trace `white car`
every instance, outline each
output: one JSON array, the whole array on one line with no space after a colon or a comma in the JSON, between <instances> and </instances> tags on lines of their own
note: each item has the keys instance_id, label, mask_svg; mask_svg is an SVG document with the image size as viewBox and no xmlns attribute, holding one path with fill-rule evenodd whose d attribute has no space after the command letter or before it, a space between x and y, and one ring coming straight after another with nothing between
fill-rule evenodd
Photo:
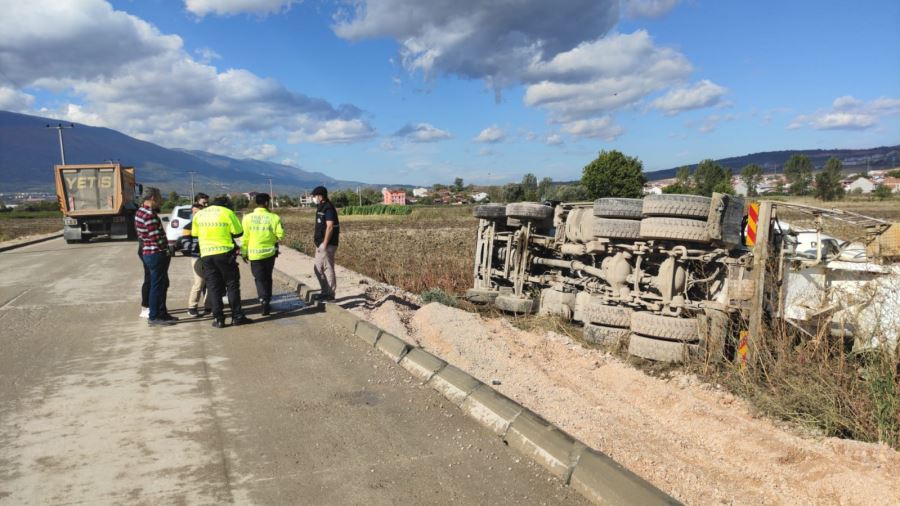
<instances>
[{"instance_id":1,"label":"white car","mask_svg":"<svg viewBox=\"0 0 900 506\"><path fill-rule=\"evenodd\" d=\"M166 230L166 234L169 245L177 251L183 248L182 239L184 228L192 221L191 205L185 206L178 206L174 207L170 215L161 219L167 223Z\"/></svg>"}]
</instances>

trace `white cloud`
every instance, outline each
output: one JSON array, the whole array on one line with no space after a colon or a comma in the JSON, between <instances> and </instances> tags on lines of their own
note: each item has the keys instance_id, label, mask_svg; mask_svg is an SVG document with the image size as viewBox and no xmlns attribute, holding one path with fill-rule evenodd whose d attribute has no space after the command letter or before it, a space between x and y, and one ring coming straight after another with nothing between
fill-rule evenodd
<instances>
[{"instance_id":1,"label":"white cloud","mask_svg":"<svg viewBox=\"0 0 900 506\"><path fill-rule=\"evenodd\" d=\"M243 157L247 158L263 160L270 160L279 154L279 149L275 145L266 143L264 144L260 144L244 150Z\"/></svg>"},{"instance_id":2,"label":"white cloud","mask_svg":"<svg viewBox=\"0 0 900 506\"><path fill-rule=\"evenodd\" d=\"M472 140L478 143L497 143L502 141L505 139L506 135L504 131L496 125L493 125L482 130L477 137Z\"/></svg>"},{"instance_id":3,"label":"white cloud","mask_svg":"<svg viewBox=\"0 0 900 506\"><path fill-rule=\"evenodd\" d=\"M401 137L411 142L420 143L434 142L448 139L452 137L450 133L435 127L427 123L419 123L414 125L410 124L406 125L395 133L393 137Z\"/></svg>"},{"instance_id":4,"label":"white cloud","mask_svg":"<svg viewBox=\"0 0 900 506\"><path fill-rule=\"evenodd\" d=\"M200 17L212 14L224 16L246 13L262 15L274 14L280 12L288 10L293 3L299 3L299 0L184 0L185 6L188 11Z\"/></svg>"},{"instance_id":5,"label":"white cloud","mask_svg":"<svg viewBox=\"0 0 900 506\"><path fill-rule=\"evenodd\" d=\"M554 146L560 146L564 144L563 137L558 134L550 134L545 137L544 141L547 145Z\"/></svg>"},{"instance_id":6,"label":"white cloud","mask_svg":"<svg viewBox=\"0 0 900 506\"><path fill-rule=\"evenodd\" d=\"M703 108L715 105L720 102L727 89L708 80L703 80L691 86L683 87L671 90L663 96L652 101L651 105L670 116L689 110Z\"/></svg>"},{"instance_id":7,"label":"white cloud","mask_svg":"<svg viewBox=\"0 0 900 506\"><path fill-rule=\"evenodd\" d=\"M0 110L5 110L17 112L27 112L32 108L35 101L35 96L20 91L10 87L0 87Z\"/></svg>"},{"instance_id":8,"label":"white cloud","mask_svg":"<svg viewBox=\"0 0 900 506\"><path fill-rule=\"evenodd\" d=\"M679 0L622 0L623 9L628 17L635 18L650 18L659 17L671 11L679 2Z\"/></svg>"},{"instance_id":9,"label":"white cloud","mask_svg":"<svg viewBox=\"0 0 900 506\"><path fill-rule=\"evenodd\" d=\"M221 59L222 57L218 52L206 47L201 48L197 48L194 52L198 56L201 63L208 64L213 61Z\"/></svg>"},{"instance_id":10,"label":"white cloud","mask_svg":"<svg viewBox=\"0 0 900 506\"><path fill-rule=\"evenodd\" d=\"M561 125L563 131L569 134L581 137L601 139L607 141L613 141L624 133L624 128L618 125L613 124L612 119L608 116L605 117L574 121Z\"/></svg>"},{"instance_id":11,"label":"white cloud","mask_svg":"<svg viewBox=\"0 0 900 506\"><path fill-rule=\"evenodd\" d=\"M106 126L164 146L206 150L240 157L246 150L275 141L328 143L356 141L371 138L375 134L361 110L351 105L334 106L326 101L289 90L276 80L263 78L243 69L231 69L221 72L215 67L194 58L185 51L179 37L160 33L155 27L136 17L113 9L104 0L70 0L65 2L36 0L28 2L11 2L0 22L0 65L8 79L21 87L58 92L70 100L57 110L42 113L97 126ZM215 59L214 51L200 51L201 59Z\"/></svg>"},{"instance_id":12,"label":"white cloud","mask_svg":"<svg viewBox=\"0 0 900 506\"><path fill-rule=\"evenodd\" d=\"M478 151L478 155L481 156L491 156L495 153L494 152L493 150L487 147L483 147Z\"/></svg>"},{"instance_id":13,"label":"white cloud","mask_svg":"<svg viewBox=\"0 0 900 506\"><path fill-rule=\"evenodd\" d=\"M878 125L881 118L891 116L900 115L900 99L881 97L869 102L864 101L851 96L843 96L835 99L830 110L820 110L810 114L802 114L795 117L788 126L789 130L808 127L818 130L862 130L872 128Z\"/></svg>"},{"instance_id":14,"label":"white cloud","mask_svg":"<svg viewBox=\"0 0 900 506\"><path fill-rule=\"evenodd\" d=\"M697 128L702 133L709 133L717 129L720 123L724 121L734 121L734 116L730 114L726 114L724 115L712 115L706 116Z\"/></svg>"}]
</instances>

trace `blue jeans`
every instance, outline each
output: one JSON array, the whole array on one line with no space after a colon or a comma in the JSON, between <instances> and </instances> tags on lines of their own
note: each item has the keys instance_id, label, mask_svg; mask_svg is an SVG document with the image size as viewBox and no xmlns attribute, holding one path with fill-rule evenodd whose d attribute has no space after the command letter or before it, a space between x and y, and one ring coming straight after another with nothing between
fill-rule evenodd
<instances>
[{"instance_id":1,"label":"blue jeans","mask_svg":"<svg viewBox=\"0 0 900 506\"><path fill-rule=\"evenodd\" d=\"M169 284L168 271L170 259L164 252L141 256L144 264L150 270L149 313L149 320L155 320L163 315L167 314L166 300Z\"/></svg>"}]
</instances>

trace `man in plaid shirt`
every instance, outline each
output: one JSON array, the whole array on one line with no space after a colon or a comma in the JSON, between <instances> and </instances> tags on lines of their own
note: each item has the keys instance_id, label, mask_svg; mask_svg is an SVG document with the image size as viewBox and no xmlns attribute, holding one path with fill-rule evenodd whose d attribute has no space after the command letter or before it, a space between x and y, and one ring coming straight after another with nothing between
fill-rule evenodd
<instances>
[{"instance_id":1,"label":"man in plaid shirt","mask_svg":"<svg viewBox=\"0 0 900 506\"><path fill-rule=\"evenodd\" d=\"M146 187L142 196L143 200L142 206L135 214L135 226L137 234L142 246L142 260L150 272L149 311L148 325L153 326L171 326L178 319L168 314L166 303L167 290L169 285L168 270L170 261L167 238L161 221L157 214L162 201L160 190L154 187Z\"/></svg>"}]
</instances>

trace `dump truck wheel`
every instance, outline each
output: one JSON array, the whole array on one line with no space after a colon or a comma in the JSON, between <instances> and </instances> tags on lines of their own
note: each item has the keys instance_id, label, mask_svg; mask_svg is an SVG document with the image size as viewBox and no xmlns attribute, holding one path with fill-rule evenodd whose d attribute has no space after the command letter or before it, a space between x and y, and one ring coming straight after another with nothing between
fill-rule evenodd
<instances>
[{"instance_id":1,"label":"dump truck wheel","mask_svg":"<svg viewBox=\"0 0 900 506\"><path fill-rule=\"evenodd\" d=\"M633 312L631 319L631 330L636 333L645 336L658 338L675 341L694 342L698 341L700 337L698 325L698 320L695 318L684 318L664 316L646 312Z\"/></svg>"},{"instance_id":2,"label":"dump truck wheel","mask_svg":"<svg viewBox=\"0 0 900 506\"><path fill-rule=\"evenodd\" d=\"M632 239L637 239L641 237L641 221L636 220L624 219L595 218L593 224L593 231L594 237L605 238Z\"/></svg>"},{"instance_id":3,"label":"dump truck wheel","mask_svg":"<svg viewBox=\"0 0 900 506\"><path fill-rule=\"evenodd\" d=\"M644 218L640 223L640 232L639 237L647 239L664 239L686 241L701 243L708 243L711 241L707 227L707 221L678 218L658 217Z\"/></svg>"},{"instance_id":4,"label":"dump truck wheel","mask_svg":"<svg viewBox=\"0 0 900 506\"><path fill-rule=\"evenodd\" d=\"M670 341L641 336L636 334L631 334L629 338L628 353L631 355L654 361L673 363L683 363L699 355L699 346L694 344L688 344L680 342Z\"/></svg>"},{"instance_id":5,"label":"dump truck wheel","mask_svg":"<svg viewBox=\"0 0 900 506\"><path fill-rule=\"evenodd\" d=\"M633 310L629 308L625 307L606 304L596 298L586 294L580 295L576 297L575 306L575 319L586 324L596 324L629 329L631 323Z\"/></svg>"},{"instance_id":6,"label":"dump truck wheel","mask_svg":"<svg viewBox=\"0 0 900 506\"><path fill-rule=\"evenodd\" d=\"M494 306L503 311L518 314L528 314L533 312L535 304L533 300L529 298L517 297L513 295L500 295L494 299Z\"/></svg>"},{"instance_id":7,"label":"dump truck wheel","mask_svg":"<svg viewBox=\"0 0 900 506\"><path fill-rule=\"evenodd\" d=\"M643 203L641 199L615 198L601 198L594 201L593 212L594 216L606 218L622 218L641 219Z\"/></svg>"},{"instance_id":8,"label":"dump truck wheel","mask_svg":"<svg viewBox=\"0 0 900 506\"><path fill-rule=\"evenodd\" d=\"M474 217L479 218L492 220L497 219L501 219L506 217L506 206L503 204L487 204L474 207L473 213Z\"/></svg>"},{"instance_id":9,"label":"dump truck wheel","mask_svg":"<svg viewBox=\"0 0 900 506\"><path fill-rule=\"evenodd\" d=\"M535 203L522 202L518 203L511 203L506 206L506 216L512 218L536 221L552 218L554 210L552 207Z\"/></svg>"},{"instance_id":10,"label":"dump truck wheel","mask_svg":"<svg viewBox=\"0 0 900 506\"><path fill-rule=\"evenodd\" d=\"M498 291L483 289L468 289L464 297L471 302L476 303L493 303L499 294Z\"/></svg>"},{"instance_id":11,"label":"dump truck wheel","mask_svg":"<svg viewBox=\"0 0 900 506\"><path fill-rule=\"evenodd\" d=\"M664 194L662 195L649 195L643 199L642 214L645 216L664 216L688 218L700 218L704 219L708 218L712 198L702 196L692 195L680 195Z\"/></svg>"},{"instance_id":12,"label":"dump truck wheel","mask_svg":"<svg viewBox=\"0 0 900 506\"><path fill-rule=\"evenodd\" d=\"M590 343L605 345L616 345L627 340L630 333L629 329L590 324L584 324L583 335L584 340Z\"/></svg>"}]
</instances>

